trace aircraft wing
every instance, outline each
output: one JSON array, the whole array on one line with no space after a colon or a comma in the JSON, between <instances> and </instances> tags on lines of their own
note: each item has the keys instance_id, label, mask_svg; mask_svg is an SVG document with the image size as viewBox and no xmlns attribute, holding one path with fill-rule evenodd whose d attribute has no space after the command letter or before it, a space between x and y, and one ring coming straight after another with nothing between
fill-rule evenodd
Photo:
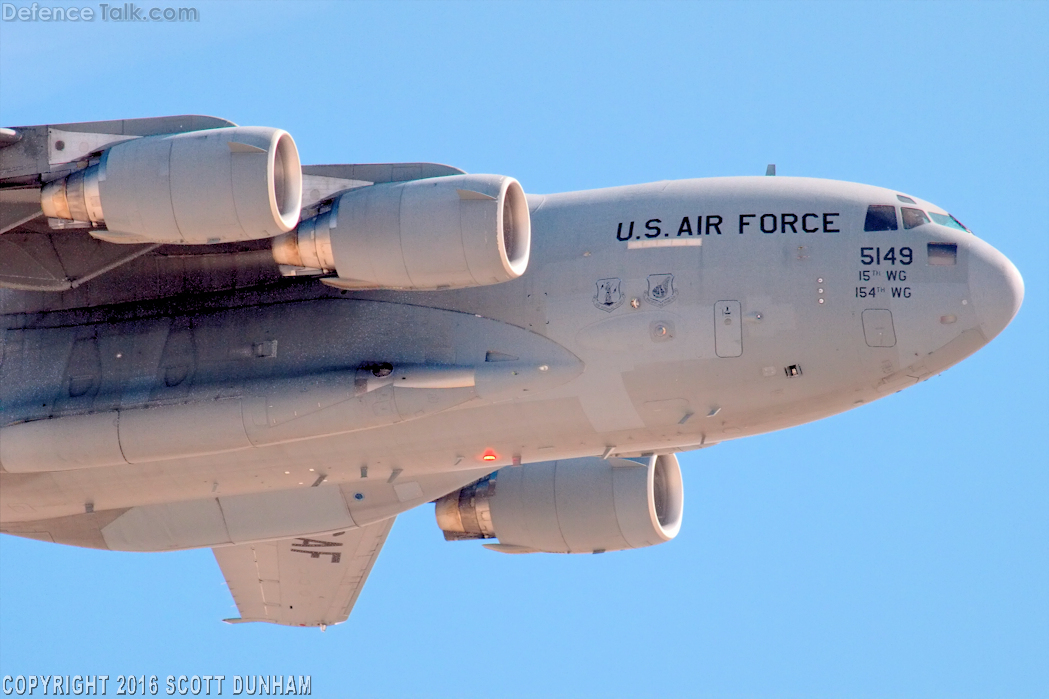
<instances>
[{"instance_id":1,"label":"aircraft wing","mask_svg":"<svg viewBox=\"0 0 1049 699\"><path fill-rule=\"evenodd\" d=\"M241 618L225 619L230 623L260 621L292 626L326 626L346 621L392 527L394 517L364 527L311 538L300 537L259 543L214 548L213 552L241 614Z\"/></svg>"},{"instance_id":2,"label":"aircraft wing","mask_svg":"<svg viewBox=\"0 0 1049 699\"><path fill-rule=\"evenodd\" d=\"M269 236L232 243L228 241L197 245L164 244L114 237L103 222L59 219L46 214L42 206L42 189L90 166L112 147L130 140L237 127L232 121L206 116L186 115L166 117L0 128L0 288L47 292L67 292L123 266L139 283L128 283L127 278L112 280L101 294L124 289L125 298L140 286L181 288L184 283L204 291L274 282L293 271L279 269L271 251L272 241ZM464 174L461 169L437 163L400 163L301 165L301 218L306 220L344 191L371 185ZM131 201L148 201L151 197L132 192Z\"/></svg>"}]
</instances>

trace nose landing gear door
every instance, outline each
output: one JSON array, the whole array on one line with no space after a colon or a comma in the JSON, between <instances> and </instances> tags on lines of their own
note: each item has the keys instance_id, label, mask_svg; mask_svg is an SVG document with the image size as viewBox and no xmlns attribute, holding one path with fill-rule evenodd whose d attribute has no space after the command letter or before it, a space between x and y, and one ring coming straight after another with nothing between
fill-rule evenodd
<instances>
[{"instance_id":1,"label":"nose landing gear door","mask_svg":"<svg viewBox=\"0 0 1049 699\"><path fill-rule=\"evenodd\" d=\"M715 349L717 357L737 357L742 355L742 323L740 302L731 300L716 302L714 309L715 333Z\"/></svg>"}]
</instances>

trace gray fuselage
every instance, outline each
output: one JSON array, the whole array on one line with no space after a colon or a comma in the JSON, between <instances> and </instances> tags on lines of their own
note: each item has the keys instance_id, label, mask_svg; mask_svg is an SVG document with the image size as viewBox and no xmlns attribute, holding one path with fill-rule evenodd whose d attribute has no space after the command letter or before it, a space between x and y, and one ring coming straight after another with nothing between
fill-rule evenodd
<instances>
[{"instance_id":1,"label":"gray fuselage","mask_svg":"<svg viewBox=\"0 0 1049 699\"><path fill-rule=\"evenodd\" d=\"M607 454L626 456L681 451L816 420L897 392L954 364L989 342L1015 315L1024 293L1017 269L1001 254L969 231L931 221L905 229L901 206L946 216L941 208L882 188L839 182L784 177L745 177L677 181L531 197L532 258L524 277L494 286L430 292L338 291L312 278L280 279L272 261L250 252L227 270L130 265L77 290L55 294L2 290L0 521L4 531L86 546L116 547L98 533L128 508L324 485L341 487L358 524L380 519L429 501L505 465ZM361 369L384 363L429 378L418 383L362 388ZM895 207L897 230L865 231L869 205ZM466 383L440 377L470 375Z\"/></svg>"}]
</instances>

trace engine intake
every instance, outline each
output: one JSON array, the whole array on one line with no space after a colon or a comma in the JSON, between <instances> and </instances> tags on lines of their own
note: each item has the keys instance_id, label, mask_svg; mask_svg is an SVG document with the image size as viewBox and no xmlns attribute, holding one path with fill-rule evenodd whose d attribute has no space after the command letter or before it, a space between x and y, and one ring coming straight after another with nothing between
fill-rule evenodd
<instances>
[{"instance_id":1,"label":"engine intake","mask_svg":"<svg viewBox=\"0 0 1049 699\"><path fill-rule=\"evenodd\" d=\"M519 183L513 178L495 175L457 175L369 186L349 191L335 199L330 210L302 222L296 230L273 241L274 260L283 265L337 272L340 278L361 287L426 290L448 288L463 288L505 282L519 277L527 269L530 253L530 220L526 198Z\"/></svg>"},{"instance_id":2,"label":"engine intake","mask_svg":"<svg viewBox=\"0 0 1049 699\"><path fill-rule=\"evenodd\" d=\"M675 537L680 529L683 510L683 487L679 464L675 455L651 456L645 464L623 459L582 458L503 468L487 477L437 500L435 512L438 525L444 532L446 540L499 538L500 544L488 547L505 552L591 553L642 547L663 543Z\"/></svg>"},{"instance_id":3,"label":"engine intake","mask_svg":"<svg viewBox=\"0 0 1049 699\"><path fill-rule=\"evenodd\" d=\"M106 227L105 239L115 242L148 242L182 244L205 244L270 238L295 228L301 209L302 179L299 157L293 138L283 130L264 127L230 127L135 139L119 143L106 150L97 163L42 188L40 205L48 217L86 222Z\"/></svg>"}]
</instances>

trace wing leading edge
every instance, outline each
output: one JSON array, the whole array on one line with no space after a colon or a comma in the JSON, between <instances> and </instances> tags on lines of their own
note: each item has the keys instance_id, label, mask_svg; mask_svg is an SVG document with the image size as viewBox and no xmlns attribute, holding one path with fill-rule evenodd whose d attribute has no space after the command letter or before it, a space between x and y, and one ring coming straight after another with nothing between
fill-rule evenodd
<instances>
[{"instance_id":1,"label":"wing leading edge","mask_svg":"<svg viewBox=\"0 0 1049 699\"><path fill-rule=\"evenodd\" d=\"M227 623L263 622L302 627L318 626L322 628L346 621L392 527L394 517L365 527L313 537L299 537L259 543L214 548L213 552L241 614L240 618L226 619Z\"/></svg>"}]
</instances>

